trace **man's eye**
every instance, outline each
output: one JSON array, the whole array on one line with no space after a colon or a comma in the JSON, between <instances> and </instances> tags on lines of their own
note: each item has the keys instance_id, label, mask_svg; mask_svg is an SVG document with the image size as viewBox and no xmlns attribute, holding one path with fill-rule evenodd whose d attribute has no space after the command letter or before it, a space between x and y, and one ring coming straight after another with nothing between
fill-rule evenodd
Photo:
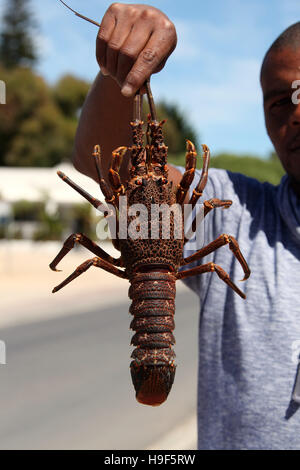
<instances>
[{"instance_id":1,"label":"man's eye","mask_svg":"<svg viewBox=\"0 0 300 470\"><path fill-rule=\"evenodd\" d=\"M291 103L291 98L289 95L288 97L282 98L272 103L271 108L279 108L283 106L287 105Z\"/></svg>"}]
</instances>

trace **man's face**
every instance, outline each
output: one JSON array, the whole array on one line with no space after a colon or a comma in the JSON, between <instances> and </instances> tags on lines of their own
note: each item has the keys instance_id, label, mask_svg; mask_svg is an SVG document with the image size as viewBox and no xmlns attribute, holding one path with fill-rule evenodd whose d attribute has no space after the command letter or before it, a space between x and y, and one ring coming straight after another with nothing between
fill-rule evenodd
<instances>
[{"instance_id":1,"label":"man's face","mask_svg":"<svg viewBox=\"0 0 300 470\"><path fill-rule=\"evenodd\" d=\"M292 101L292 95L296 90L292 87L292 83L296 80L300 80L300 47L297 51L286 47L284 50L269 53L262 71L261 81L264 99L264 109L266 126L268 134L272 142L284 168L294 181L300 184L300 104L294 104ZM296 96L298 102L300 97L300 92Z\"/></svg>"}]
</instances>

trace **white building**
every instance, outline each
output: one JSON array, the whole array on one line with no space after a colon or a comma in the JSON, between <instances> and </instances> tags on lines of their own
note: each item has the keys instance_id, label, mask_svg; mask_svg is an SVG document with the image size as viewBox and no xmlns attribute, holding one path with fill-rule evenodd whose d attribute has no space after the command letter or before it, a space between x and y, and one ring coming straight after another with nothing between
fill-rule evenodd
<instances>
[{"instance_id":1,"label":"white building","mask_svg":"<svg viewBox=\"0 0 300 470\"><path fill-rule=\"evenodd\" d=\"M67 204L80 203L86 200L58 177L57 173L58 169L64 173L85 190L98 199L104 202L104 198L97 183L90 178L78 172L71 164L64 163L52 168L12 167L0 167L0 200L11 203L24 199L33 202L41 201L46 198L54 203L61 204Z\"/></svg>"},{"instance_id":2,"label":"white building","mask_svg":"<svg viewBox=\"0 0 300 470\"><path fill-rule=\"evenodd\" d=\"M83 203L87 201L57 175L57 171L60 170L76 183L97 199L104 202L104 197L98 184L90 178L80 173L70 163L64 163L52 168L12 167L0 167L0 228L7 230L7 225L9 222L11 228L10 233L22 228L22 236L30 239L37 226L37 222L29 222L17 223L11 221L11 205L17 201L24 200L32 202L47 201L46 209L48 213L53 213L57 210L58 206L68 206L74 204Z\"/></svg>"}]
</instances>

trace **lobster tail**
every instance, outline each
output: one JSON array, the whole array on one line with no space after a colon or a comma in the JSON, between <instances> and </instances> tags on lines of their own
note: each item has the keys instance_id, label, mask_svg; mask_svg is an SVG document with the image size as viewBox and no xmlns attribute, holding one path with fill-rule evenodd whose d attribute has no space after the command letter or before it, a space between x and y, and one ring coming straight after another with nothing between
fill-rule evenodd
<instances>
[{"instance_id":1,"label":"lobster tail","mask_svg":"<svg viewBox=\"0 0 300 470\"><path fill-rule=\"evenodd\" d=\"M158 406L166 400L171 389L174 379L176 366L161 366L144 366L137 366L132 363L131 366L131 376L136 392L136 400L142 404L154 406Z\"/></svg>"},{"instance_id":2,"label":"lobster tail","mask_svg":"<svg viewBox=\"0 0 300 470\"><path fill-rule=\"evenodd\" d=\"M132 354L133 360L130 365L132 379L136 392L136 398L140 403L155 406L159 405L166 400L174 380L176 366L174 362L176 356L171 346L176 342L172 332L175 327L174 321L175 303L175 278L170 272L157 272L138 273L133 276L129 290L129 296L133 300L129 311L133 314L134 318L130 326L136 332L131 341L136 348Z\"/></svg>"}]
</instances>

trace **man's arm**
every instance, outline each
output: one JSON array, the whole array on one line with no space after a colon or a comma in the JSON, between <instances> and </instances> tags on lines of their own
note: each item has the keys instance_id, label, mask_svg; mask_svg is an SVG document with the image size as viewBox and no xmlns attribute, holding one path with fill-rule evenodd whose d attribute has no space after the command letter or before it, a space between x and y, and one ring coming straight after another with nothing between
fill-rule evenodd
<instances>
[{"instance_id":1,"label":"man's arm","mask_svg":"<svg viewBox=\"0 0 300 470\"><path fill-rule=\"evenodd\" d=\"M175 48L177 40L175 27L163 13L155 8L144 5L134 5L112 4L103 17L97 38L96 49L97 59L101 69L84 103L76 135L73 157L73 163L77 170L97 180L97 176L91 156L94 145L100 144L102 155L103 174L106 179L110 165L112 151L120 146L131 146L131 131L130 124L133 114L133 97L136 91L142 87L148 77L152 74L162 69L167 59ZM128 175L129 156L126 155L121 170L121 177L124 182ZM170 167L169 178L176 183L181 179L180 172L174 168Z\"/></svg>"},{"instance_id":2,"label":"man's arm","mask_svg":"<svg viewBox=\"0 0 300 470\"><path fill-rule=\"evenodd\" d=\"M97 175L93 159L91 156L95 145L99 144L101 148L102 164L103 177L107 179L108 170L110 166L112 151L120 146L131 146L130 123L132 119L133 107L133 99L124 97L121 93L120 87L113 79L108 76L104 76L99 72L86 98L81 114L79 123L76 134L74 151L73 156L73 163L76 169L98 181ZM122 166L123 174L121 172L122 179L127 178L126 170L128 167L128 155L126 155L124 163Z\"/></svg>"}]
</instances>

